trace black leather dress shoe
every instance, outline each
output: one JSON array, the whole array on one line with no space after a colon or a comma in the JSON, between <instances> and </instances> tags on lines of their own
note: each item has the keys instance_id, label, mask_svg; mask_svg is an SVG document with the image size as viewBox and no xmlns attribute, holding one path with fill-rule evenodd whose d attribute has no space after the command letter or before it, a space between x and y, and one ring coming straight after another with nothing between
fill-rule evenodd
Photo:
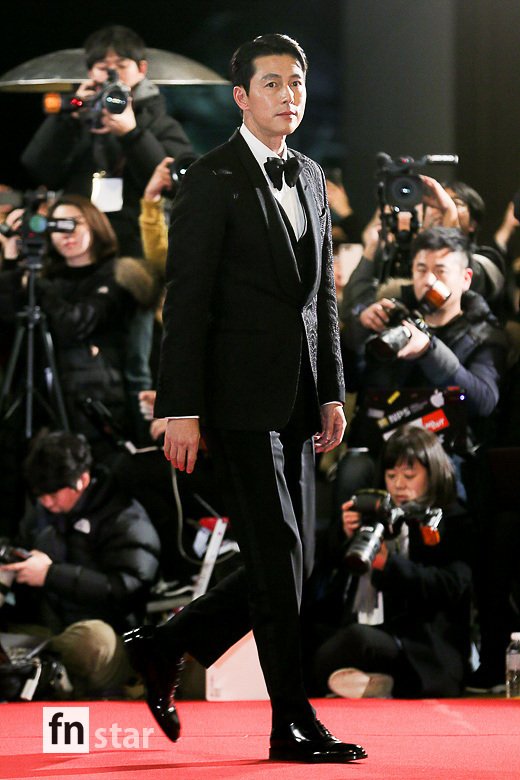
<instances>
[{"instance_id":1,"label":"black leather dress shoe","mask_svg":"<svg viewBox=\"0 0 520 780\"><path fill-rule=\"evenodd\" d=\"M179 684L180 674L184 664L182 654L175 655L168 660L158 649L155 637L155 629L150 626L144 626L126 633L123 638L131 662L135 669L142 675L147 691L147 703L157 723L168 738L173 742L177 741L180 734L180 723L174 700L175 693Z\"/></svg>"},{"instance_id":2,"label":"black leather dress shoe","mask_svg":"<svg viewBox=\"0 0 520 780\"><path fill-rule=\"evenodd\" d=\"M277 729L271 734L269 759L276 761L284 761L314 763L347 763L368 757L366 751L359 745L342 742L333 736L320 722L316 722L310 726L299 726L295 723L291 723L281 729Z\"/></svg>"}]
</instances>

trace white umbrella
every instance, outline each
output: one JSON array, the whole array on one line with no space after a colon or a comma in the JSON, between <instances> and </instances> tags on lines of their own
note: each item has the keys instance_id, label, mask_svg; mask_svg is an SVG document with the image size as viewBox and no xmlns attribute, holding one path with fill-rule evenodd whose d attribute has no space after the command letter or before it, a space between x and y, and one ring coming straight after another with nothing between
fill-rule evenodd
<instances>
[{"instance_id":1,"label":"white umbrella","mask_svg":"<svg viewBox=\"0 0 520 780\"><path fill-rule=\"evenodd\" d=\"M84 49L64 49L37 57L19 65L0 76L0 91L23 92L70 91L72 86L79 83L87 78ZM196 61L175 53L153 48L146 48L149 79L158 85L220 85L230 83L209 68Z\"/></svg>"}]
</instances>

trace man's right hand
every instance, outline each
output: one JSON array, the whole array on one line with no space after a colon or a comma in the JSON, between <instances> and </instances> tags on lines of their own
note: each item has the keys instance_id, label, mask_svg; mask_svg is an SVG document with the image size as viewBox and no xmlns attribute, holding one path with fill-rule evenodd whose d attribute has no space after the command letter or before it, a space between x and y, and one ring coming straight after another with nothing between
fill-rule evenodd
<instances>
[{"instance_id":1,"label":"man's right hand","mask_svg":"<svg viewBox=\"0 0 520 780\"><path fill-rule=\"evenodd\" d=\"M198 418L179 418L168 420L165 433L164 446L164 452L165 456L171 463L173 467L178 469L187 473L192 473L195 466L198 452L200 437L200 426Z\"/></svg>"},{"instance_id":2,"label":"man's right hand","mask_svg":"<svg viewBox=\"0 0 520 780\"><path fill-rule=\"evenodd\" d=\"M99 91L101 85L93 80L86 80L79 85L77 89L75 94L79 99L84 100L88 100Z\"/></svg>"},{"instance_id":3,"label":"man's right hand","mask_svg":"<svg viewBox=\"0 0 520 780\"><path fill-rule=\"evenodd\" d=\"M361 524L361 515L358 511L353 511L352 507L354 503L352 500L342 503L342 519L343 529L348 539L351 539L359 528Z\"/></svg>"},{"instance_id":4,"label":"man's right hand","mask_svg":"<svg viewBox=\"0 0 520 780\"><path fill-rule=\"evenodd\" d=\"M80 84L76 91L75 96L83 101L87 101L90 99L100 90L101 84L93 80L86 80ZM106 134L110 132L110 128L101 127L99 128L90 128L90 132L94 134ZM71 114L72 118L79 119L80 115L79 110Z\"/></svg>"},{"instance_id":5,"label":"man's right hand","mask_svg":"<svg viewBox=\"0 0 520 780\"><path fill-rule=\"evenodd\" d=\"M391 299L383 298L366 307L359 316L359 320L362 326L369 330L380 333L388 326L389 318L389 312L395 308L395 304Z\"/></svg>"}]
</instances>

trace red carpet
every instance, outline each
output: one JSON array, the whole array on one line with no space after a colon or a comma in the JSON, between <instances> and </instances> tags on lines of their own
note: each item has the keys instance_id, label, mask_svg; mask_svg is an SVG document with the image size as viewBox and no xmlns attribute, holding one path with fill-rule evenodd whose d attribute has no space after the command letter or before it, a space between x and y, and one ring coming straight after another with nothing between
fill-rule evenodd
<instances>
[{"instance_id":1,"label":"red carpet","mask_svg":"<svg viewBox=\"0 0 520 780\"><path fill-rule=\"evenodd\" d=\"M327 779L354 778L386 780L488 780L520 780L520 702L497 699L430 700L420 701L366 700L351 701L328 699L315 702L319 717L339 738L362 743L368 751L368 759L353 764L315 766L270 763L266 760L269 728L269 705L265 702L208 703L204 702L180 702L183 734L178 744L172 744L160 733L143 702L50 703L0 704L0 778L60 780L66 778L113 780L172 778L180 780L283 778ZM43 705L58 708L67 720L67 707L87 706L90 718L90 753L43 753L42 733ZM148 747L134 748L144 728L154 728ZM102 735L107 741L106 747L100 747Z\"/></svg>"}]
</instances>

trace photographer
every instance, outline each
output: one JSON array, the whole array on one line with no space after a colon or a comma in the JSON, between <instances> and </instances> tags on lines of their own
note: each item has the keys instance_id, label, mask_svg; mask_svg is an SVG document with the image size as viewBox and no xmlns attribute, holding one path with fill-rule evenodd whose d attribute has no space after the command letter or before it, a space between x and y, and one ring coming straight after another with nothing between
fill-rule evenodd
<instances>
[{"instance_id":1,"label":"photographer","mask_svg":"<svg viewBox=\"0 0 520 780\"><path fill-rule=\"evenodd\" d=\"M34 441L25 463L27 485L38 503L24 518L17 542L32 553L26 560L2 566L2 570L16 573L16 606L10 609L11 630L19 633L27 623L42 626L52 637L47 649L59 654L73 682L77 694L119 686L131 673L119 635L142 619L147 594L157 575L160 546L157 535L143 507L122 494L108 476L92 467L91 451L83 436L64 432L42 433Z\"/></svg>"},{"instance_id":2,"label":"photographer","mask_svg":"<svg viewBox=\"0 0 520 780\"><path fill-rule=\"evenodd\" d=\"M421 200L415 205L401 206L394 212L394 200L400 201L398 193L386 193L383 197L393 202L380 207L363 232L364 251L360 263L354 270L346 287L340 314L344 323L349 326L353 313L377 300L379 281L398 276L401 284L406 285L411 265L410 246L416 234L432 227L446 227L459 228L468 239L470 255L469 265L472 271L471 289L484 297L496 315L502 316L504 305L505 266L504 251L496 241L493 246L478 246L477 235L484 216L485 205L479 194L465 183L457 182L442 185L432 177L421 174L415 177L421 182L411 196ZM414 180L413 176L403 176L401 180L406 189L408 180ZM386 229L382 231L381 211L383 210Z\"/></svg>"},{"instance_id":3,"label":"photographer","mask_svg":"<svg viewBox=\"0 0 520 780\"><path fill-rule=\"evenodd\" d=\"M69 195L56 200L48 211L48 219L71 221L74 230L65 232L50 232L49 250L36 284L37 302L46 316L55 347L58 376L65 398L70 425L73 429L86 435L102 454L103 439L87 418L81 405L84 398L89 397L102 402L114 416L116 424L130 437L133 432L129 424L129 409L138 409L137 393L147 387L130 381L128 333L138 312L153 305L156 293L155 282L147 268L134 258L118 258L116 237L105 215L84 197ZM0 295L5 301L1 316L6 322L13 321L16 311L22 310L26 301L27 273L26 264L11 258L15 268L0 274ZM10 251L17 253L20 244L10 246Z\"/></svg>"},{"instance_id":4,"label":"photographer","mask_svg":"<svg viewBox=\"0 0 520 780\"><path fill-rule=\"evenodd\" d=\"M123 205L115 203L107 210L123 253L138 256L142 255L138 223L140 197L156 165L167 155L174 157L191 150L191 144L178 122L166 114L164 102L157 86L146 78L147 66L145 46L140 36L128 28L116 25L103 28L90 35L84 44L89 80L80 85L76 96L83 100L92 97L106 81L110 69L115 70L120 82L130 88L130 99L123 113L115 114L103 109L101 117L101 127L91 127L82 118L89 113L60 113L45 120L23 153L22 163L38 183L42 182L54 189L91 197L94 174L104 173L113 180L119 179Z\"/></svg>"},{"instance_id":5,"label":"photographer","mask_svg":"<svg viewBox=\"0 0 520 780\"><path fill-rule=\"evenodd\" d=\"M471 524L465 512L455 501L455 483L452 465L435 434L415 426L402 426L387 440L380 462L384 485L394 505L404 509L408 502L417 502L423 507L441 507L440 542L427 545L419 521L406 520L392 539L385 538L373 562L371 570L360 576L349 575L344 560L338 566L347 582L346 599L336 610L328 626L320 628L322 642L314 657L316 695L324 695L328 688L338 695L353 698L392 695L397 698L448 697L461 695L469 658L470 642L470 612L472 536ZM349 540L354 538L364 518L352 509L353 500L343 503L343 530Z\"/></svg>"},{"instance_id":6,"label":"photographer","mask_svg":"<svg viewBox=\"0 0 520 780\"><path fill-rule=\"evenodd\" d=\"M506 338L484 299L470 289L472 273L469 263L467 239L456 229L437 227L419 233L412 246L412 286L396 286L370 305L360 307L357 317L352 318L351 327L345 330L345 338L350 348L356 351L363 366L361 388L385 388L392 391L402 388L443 388L457 386L465 390L468 417L474 436L481 441L490 435L489 420L498 402L500 381L505 365L507 350ZM393 360L379 360L373 350L367 351L366 345L372 335L387 333L393 311L397 305L393 297L399 297L409 310L417 309L421 300L436 281L440 281L447 290L448 296L438 308L423 315L424 327L419 328L417 318L399 316L398 323L392 323L391 327L404 325L410 335L407 343L399 349ZM368 418L363 407L363 391L358 394L359 409L352 426L349 442L352 446L373 446L376 422Z\"/></svg>"}]
</instances>

